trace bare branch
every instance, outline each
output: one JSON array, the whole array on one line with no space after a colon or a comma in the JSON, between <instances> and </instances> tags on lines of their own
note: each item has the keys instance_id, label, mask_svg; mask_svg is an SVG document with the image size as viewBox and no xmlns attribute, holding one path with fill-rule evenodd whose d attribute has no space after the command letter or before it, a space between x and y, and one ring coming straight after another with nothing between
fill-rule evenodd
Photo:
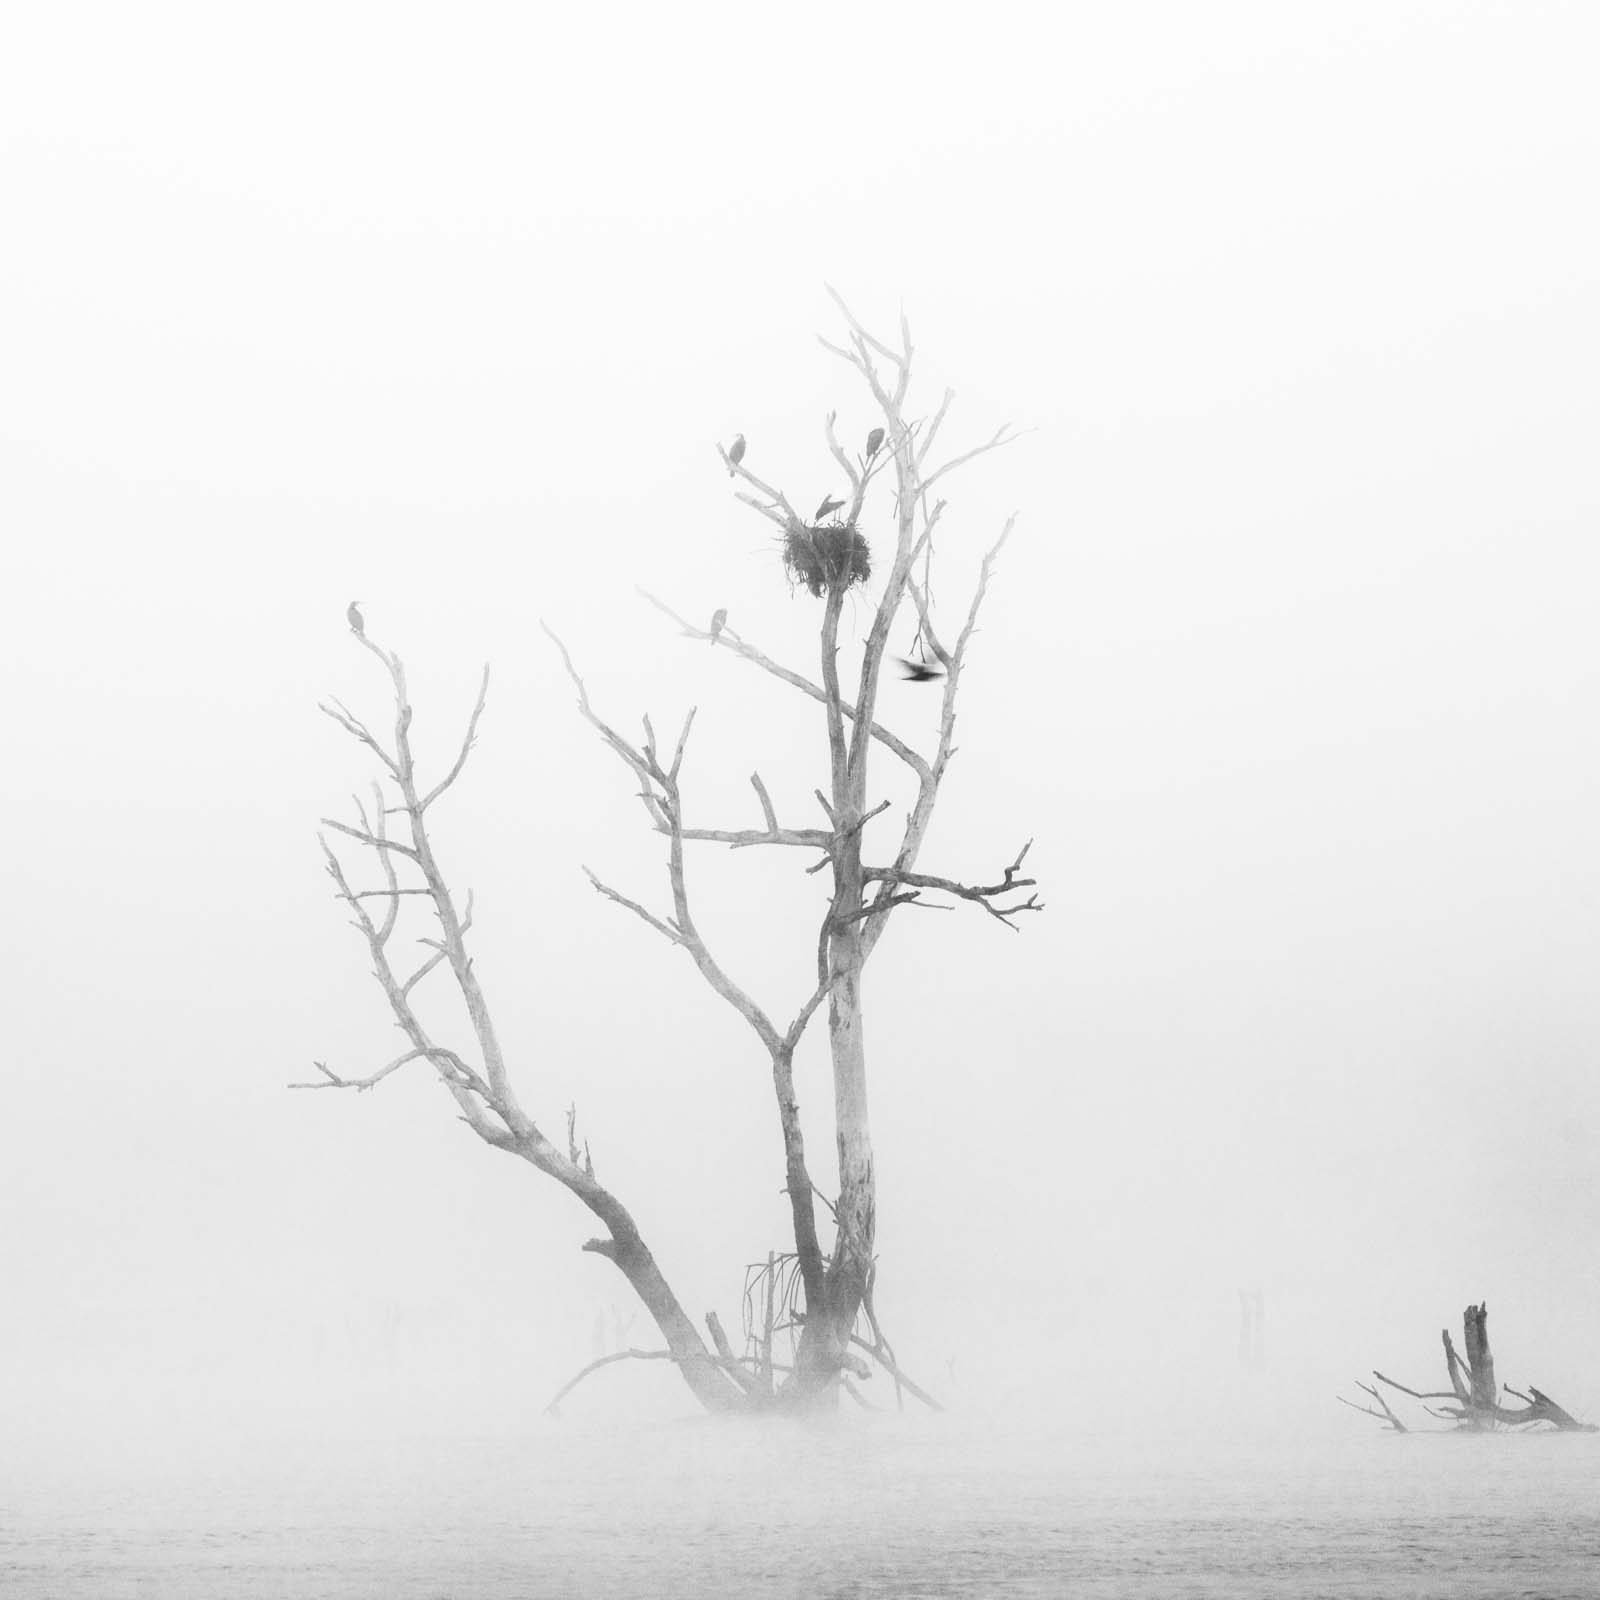
<instances>
[{"instance_id":1,"label":"bare branch","mask_svg":"<svg viewBox=\"0 0 1600 1600\"><path fill-rule=\"evenodd\" d=\"M831 341L821 334L816 336L818 344L836 356L859 369L865 370L863 358L855 352L847 349Z\"/></svg>"},{"instance_id":2,"label":"bare branch","mask_svg":"<svg viewBox=\"0 0 1600 1600\"><path fill-rule=\"evenodd\" d=\"M706 1313L705 1321L721 1363L741 1389L747 1394L754 1394L763 1387L753 1373L735 1358L726 1333L716 1312L712 1310Z\"/></svg>"},{"instance_id":3,"label":"bare branch","mask_svg":"<svg viewBox=\"0 0 1600 1600\"><path fill-rule=\"evenodd\" d=\"M817 1008L827 996L832 986L831 975L826 972L826 961L824 956L824 971L815 989L802 1006L786 1031L783 1042L786 1050L792 1052Z\"/></svg>"},{"instance_id":4,"label":"bare branch","mask_svg":"<svg viewBox=\"0 0 1600 1600\"><path fill-rule=\"evenodd\" d=\"M1380 1403L1383 1407L1383 1411L1375 1410L1369 1406L1360 1405L1341 1396L1335 1396L1336 1400L1364 1414L1384 1422L1396 1431L1402 1433L1409 1431L1380 1397Z\"/></svg>"},{"instance_id":5,"label":"bare branch","mask_svg":"<svg viewBox=\"0 0 1600 1600\"><path fill-rule=\"evenodd\" d=\"M1009 424L1005 424L987 441L947 461L922 480L920 487L925 494L939 479L973 459L1017 440L1022 435L1011 431Z\"/></svg>"},{"instance_id":6,"label":"bare branch","mask_svg":"<svg viewBox=\"0 0 1600 1600\"><path fill-rule=\"evenodd\" d=\"M379 861L387 881L389 900L383 924L376 934L376 944L381 947L387 945L397 923L400 908L399 897L401 892L393 856L386 850L378 850ZM364 826L369 826L378 838L387 841L387 814L380 785L373 783L376 821L375 825L370 822L358 801L358 809Z\"/></svg>"},{"instance_id":7,"label":"bare branch","mask_svg":"<svg viewBox=\"0 0 1600 1600\"><path fill-rule=\"evenodd\" d=\"M779 845L828 850L833 840L833 831L818 829L786 829L779 825L771 798L758 773L752 773L750 780L761 805L766 826L764 830L732 830L680 827L678 831L683 839L693 841L723 842L734 848L742 848L758 845ZM674 826L653 795L647 797L657 831L671 835ZM676 762L671 776L676 777Z\"/></svg>"},{"instance_id":8,"label":"bare branch","mask_svg":"<svg viewBox=\"0 0 1600 1600\"><path fill-rule=\"evenodd\" d=\"M929 1393L913 1380L900 1368L886 1348L873 1346L853 1333L850 1342L867 1351L894 1379L898 1385L933 1410L942 1412L945 1408Z\"/></svg>"},{"instance_id":9,"label":"bare branch","mask_svg":"<svg viewBox=\"0 0 1600 1600\"><path fill-rule=\"evenodd\" d=\"M729 1361L702 1351L689 1355L679 1355L670 1350L642 1350L632 1347L596 1359L585 1366L559 1391L545 1409L545 1415L554 1417L559 1415L557 1408L560 1402L592 1373L605 1367L625 1360L670 1361L682 1365L692 1362L702 1362L729 1370L736 1378L749 1377L747 1369L735 1360ZM602 1241L590 1241L590 1245L598 1245ZM789 1370L779 1364L776 1370Z\"/></svg>"},{"instance_id":10,"label":"bare branch","mask_svg":"<svg viewBox=\"0 0 1600 1600\"><path fill-rule=\"evenodd\" d=\"M675 783L679 774L687 742L697 710L692 706L686 716L674 753L672 763L668 771L668 778Z\"/></svg>"},{"instance_id":11,"label":"bare branch","mask_svg":"<svg viewBox=\"0 0 1600 1600\"><path fill-rule=\"evenodd\" d=\"M869 1410L876 1410L880 1409L863 1394L853 1377L846 1373L841 1375L842 1383L846 1393L859 1407Z\"/></svg>"},{"instance_id":12,"label":"bare branch","mask_svg":"<svg viewBox=\"0 0 1600 1600\"><path fill-rule=\"evenodd\" d=\"M1000 535L984 557L965 622L953 649L939 657L946 667L940 715L940 730L935 755L919 785L918 797L907 820L892 871L903 875L911 871L919 854L937 802L940 785L954 751L953 741L957 700L967 652L988 587L995 562L1011 534L1015 521L1015 515L1007 519ZM874 921L865 932L869 955L889 923L887 917ZM925 597L918 585L910 584L912 595L925 617ZM1017 910L1039 908L1036 903Z\"/></svg>"},{"instance_id":13,"label":"bare branch","mask_svg":"<svg viewBox=\"0 0 1600 1600\"><path fill-rule=\"evenodd\" d=\"M1030 839L1022 848L1015 859L1005 870L1001 882L985 885L968 885L952 879L896 868L863 868L863 875L866 880L892 885L908 885L918 889L935 889L980 905L992 916L1016 930L1013 918L1022 912L1043 910L1043 903L1033 894L1025 902L1004 906L995 903L1000 897L1036 885L1037 880L1019 876L1020 869L1032 843Z\"/></svg>"},{"instance_id":14,"label":"bare branch","mask_svg":"<svg viewBox=\"0 0 1600 1600\"><path fill-rule=\"evenodd\" d=\"M726 624L717 637L730 651L824 705L828 701L823 688L800 674L773 661L757 648L744 641ZM911 768L920 777L929 769L926 761L898 737L874 721L870 729L871 735ZM648 591L641 588L638 592L653 606L676 623L687 636L699 640L708 640L712 637L709 630L696 627ZM839 707L844 716L854 721L858 715L854 704L842 700Z\"/></svg>"},{"instance_id":15,"label":"bare branch","mask_svg":"<svg viewBox=\"0 0 1600 1600\"><path fill-rule=\"evenodd\" d=\"M885 914L897 906L915 904L929 910L948 911L953 908L947 906L933 905L922 902L918 891L913 890L905 893L883 893L870 902L851 912L840 912L830 920L833 929L844 928L853 922L862 921Z\"/></svg>"},{"instance_id":16,"label":"bare branch","mask_svg":"<svg viewBox=\"0 0 1600 1600\"><path fill-rule=\"evenodd\" d=\"M762 1009L719 965L699 933L690 910L684 870L682 808L676 774L693 715L685 724L671 771L662 769L654 751L654 735L647 717L645 723L649 745L644 753L633 748L596 715L565 646L546 624L541 624L560 650L569 675L578 688L580 711L622 758L658 791L652 811L665 821L669 845L669 876L675 912L671 923L661 921L638 904L600 882L588 868L584 869L598 891L634 912L688 952L707 981L750 1024L769 1051L780 1048L780 1036Z\"/></svg>"},{"instance_id":17,"label":"bare branch","mask_svg":"<svg viewBox=\"0 0 1600 1600\"><path fill-rule=\"evenodd\" d=\"M418 858L418 852L413 848L399 842L380 837L372 833L351 827L332 819L322 818L322 824L381 851L393 851L404 855L414 860Z\"/></svg>"},{"instance_id":18,"label":"bare branch","mask_svg":"<svg viewBox=\"0 0 1600 1600\"><path fill-rule=\"evenodd\" d=\"M1456 1398L1454 1391L1436 1392L1419 1392L1387 1377L1374 1368L1374 1376L1378 1381L1412 1397L1421 1400L1437 1399L1452 1400Z\"/></svg>"},{"instance_id":19,"label":"bare branch","mask_svg":"<svg viewBox=\"0 0 1600 1600\"><path fill-rule=\"evenodd\" d=\"M744 848L762 845L790 846L828 850L833 837L830 831L821 829L731 830L686 827L678 831L684 840L694 842L724 842L732 848ZM671 833L670 824L657 820L656 827L658 832Z\"/></svg>"},{"instance_id":20,"label":"bare branch","mask_svg":"<svg viewBox=\"0 0 1600 1600\"><path fill-rule=\"evenodd\" d=\"M398 776L399 769L395 760L378 742L365 725L339 701L335 699L330 702L320 702L318 708L373 751L391 772Z\"/></svg>"},{"instance_id":21,"label":"bare branch","mask_svg":"<svg viewBox=\"0 0 1600 1600\"><path fill-rule=\"evenodd\" d=\"M955 390L947 388L937 410L927 426L915 455L916 464L920 470L929 453L955 397ZM927 486L925 482L920 486L925 490Z\"/></svg>"},{"instance_id":22,"label":"bare branch","mask_svg":"<svg viewBox=\"0 0 1600 1600\"><path fill-rule=\"evenodd\" d=\"M872 335L859 321L838 291L828 284L824 284L825 290L841 312L859 342L903 369L909 365L912 353L910 344L909 327L902 314L903 351L897 352Z\"/></svg>"},{"instance_id":23,"label":"bare branch","mask_svg":"<svg viewBox=\"0 0 1600 1600\"><path fill-rule=\"evenodd\" d=\"M1408 1431L1381 1393L1376 1387L1358 1381L1356 1385L1376 1401L1389 1425L1397 1432L1404 1433Z\"/></svg>"},{"instance_id":24,"label":"bare branch","mask_svg":"<svg viewBox=\"0 0 1600 1600\"><path fill-rule=\"evenodd\" d=\"M779 830L774 807L769 794L759 774L752 772L750 782L758 797L768 828L769 833L776 834Z\"/></svg>"},{"instance_id":25,"label":"bare branch","mask_svg":"<svg viewBox=\"0 0 1600 1600\"><path fill-rule=\"evenodd\" d=\"M864 474L857 469L839 443L835 431L837 412L829 412L825 420L825 436L831 454L847 477L854 499L856 491L864 489ZM852 515L846 515L843 520L849 525L857 519Z\"/></svg>"},{"instance_id":26,"label":"bare branch","mask_svg":"<svg viewBox=\"0 0 1600 1600\"><path fill-rule=\"evenodd\" d=\"M766 504L754 496L737 492L735 498L750 506L771 521L781 529L785 530L796 525L797 519L790 521L794 514Z\"/></svg>"},{"instance_id":27,"label":"bare branch","mask_svg":"<svg viewBox=\"0 0 1600 1600\"><path fill-rule=\"evenodd\" d=\"M345 1078L335 1073L322 1061L312 1062L323 1076L323 1081L293 1082L287 1087L313 1090L335 1088L367 1091L412 1060L427 1059L437 1065L443 1064L446 1076L460 1082L462 1086L484 1095L487 1091L480 1078L461 1059L455 1052L424 1045L404 1052L368 1076L360 1078Z\"/></svg>"},{"instance_id":28,"label":"bare branch","mask_svg":"<svg viewBox=\"0 0 1600 1600\"><path fill-rule=\"evenodd\" d=\"M646 1351L634 1347L596 1359L584 1367L558 1391L545 1408L545 1416L557 1417L559 1403L587 1377L594 1372L615 1363L627 1360L638 1360L653 1361L663 1360L677 1362L680 1358L670 1350Z\"/></svg>"},{"instance_id":29,"label":"bare branch","mask_svg":"<svg viewBox=\"0 0 1600 1600\"><path fill-rule=\"evenodd\" d=\"M401 985L400 993L403 997L408 996L418 983L446 959L448 953L440 947Z\"/></svg>"},{"instance_id":30,"label":"bare branch","mask_svg":"<svg viewBox=\"0 0 1600 1600\"><path fill-rule=\"evenodd\" d=\"M801 525L802 520L793 508L782 491L766 483L757 477L742 464L733 462L724 447L719 444L716 448L719 457L731 476L741 479L748 483L765 498L765 502L738 491L735 496L781 527Z\"/></svg>"},{"instance_id":31,"label":"bare branch","mask_svg":"<svg viewBox=\"0 0 1600 1600\"><path fill-rule=\"evenodd\" d=\"M600 880L586 865L583 870L596 890L605 897L633 912L672 943L682 946L688 942L681 931L651 913L638 903L621 894Z\"/></svg>"},{"instance_id":32,"label":"bare branch","mask_svg":"<svg viewBox=\"0 0 1600 1600\"><path fill-rule=\"evenodd\" d=\"M456 781L475 742L477 726L485 707L490 674L489 664L485 664L478 694L456 761L448 773L420 802L419 809L425 811Z\"/></svg>"}]
</instances>

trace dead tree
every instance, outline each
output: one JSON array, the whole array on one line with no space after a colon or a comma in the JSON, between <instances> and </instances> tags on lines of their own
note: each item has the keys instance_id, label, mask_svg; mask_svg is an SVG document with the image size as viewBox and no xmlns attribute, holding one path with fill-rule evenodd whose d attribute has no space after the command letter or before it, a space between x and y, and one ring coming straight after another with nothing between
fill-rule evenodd
<instances>
[{"instance_id":1,"label":"dead tree","mask_svg":"<svg viewBox=\"0 0 1600 1600\"><path fill-rule=\"evenodd\" d=\"M1526 1392L1498 1384L1488 1335L1486 1302L1466 1307L1463 1322L1463 1357L1456 1349L1448 1328L1440 1330L1450 1390L1425 1392L1403 1385L1375 1370L1373 1375L1380 1383L1421 1402L1429 1414L1453 1423L1452 1431L1489 1431L1548 1423L1562 1431L1596 1431L1593 1425L1581 1423L1531 1384ZM1360 1382L1359 1387L1382 1407L1381 1412L1337 1396L1344 1403L1375 1417L1402 1434L1408 1430L1375 1387ZM1501 1404L1502 1392L1525 1403L1519 1408ZM1442 1406L1429 1405L1430 1400L1448 1402Z\"/></svg>"},{"instance_id":2,"label":"dead tree","mask_svg":"<svg viewBox=\"0 0 1600 1600\"><path fill-rule=\"evenodd\" d=\"M430 1066L454 1099L463 1120L484 1143L522 1158L572 1192L606 1228L605 1236L590 1239L582 1248L608 1257L622 1271L662 1332L672 1359L701 1403L711 1410L737 1409L744 1389L703 1340L668 1285L626 1207L597 1179L588 1150L578 1146L575 1117L568 1116L566 1150L551 1141L522 1107L512 1086L488 1004L466 944L472 923L472 897L459 907L429 832L429 812L460 777L486 704L489 676L487 668L454 765L427 789L419 779L411 737L413 718L402 661L353 626L354 639L384 665L391 682L396 716L389 746L340 701L323 704L324 711L369 749L382 768L382 779L373 785L371 808L357 798L353 824L324 818L324 826L370 850L383 878L382 887L356 890L326 835L321 838L327 869L369 951L373 972L409 1048L365 1076L347 1077L316 1061L320 1079L296 1088L368 1090L413 1061ZM420 1018L414 998L418 985L443 966L448 969L465 1007L476 1065L460 1050L436 1042ZM406 896L426 898L437 922L437 934L417 941L429 952L406 972L396 937ZM403 838L390 834L390 817L402 818Z\"/></svg>"},{"instance_id":3,"label":"dead tree","mask_svg":"<svg viewBox=\"0 0 1600 1600\"><path fill-rule=\"evenodd\" d=\"M718 451L743 500L780 529L782 562L791 580L821 602L817 679L774 661L717 612L703 629L652 599L689 639L710 643L818 703L824 710L827 783L815 789L823 826L785 826L759 773L750 777L763 824L746 828L689 827L680 784L695 711L690 710L670 750L659 744L649 716L633 741L600 717L565 646L551 633L578 694L578 709L635 779L650 825L665 837L670 911L660 915L588 872L595 889L687 954L706 982L749 1024L768 1063L782 1139L793 1236L793 1303L782 1323L794 1340L792 1362L773 1360L775 1304L769 1285L760 1334L736 1357L714 1312L706 1318L710 1349L665 1282L627 1209L599 1180L569 1114L565 1150L545 1136L516 1099L465 940L472 907L459 910L428 833L428 810L460 775L483 711L488 672L454 766L429 790L418 785L410 739L412 717L401 661L360 631L354 635L388 669L397 713L390 748L338 701L322 708L371 751L383 769L370 814L358 802L356 822L326 825L374 853L385 886L357 892L325 839L328 869L372 955L376 977L411 1048L367 1077L347 1078L318 1062L321 1080L301 1087L364 1089L414 1060L433 1068L480 1139L527 1161L574 1193L606 1227L583 1248L608 1257L624 1273L662 1333L667 1349L627 1354L674 1361L702 1405L719 1410L832 1403L847 1378L871 1373L864 1351L906 1391L933 1403L898 1367L873 1308L877 1198L868 1109L861 987L863 971L897 909L910 904L969 902L1015 932L1017 917L1042 908L1024 868L1027 844L989 884L919 871L920 852L951 757L958 692L995 559L1012 529L1009 519L982 560L968 607L948 640L935 620L931 588L934 539L947 507L933 492L953 470L1013 438L1008 428L940 462L932 459L953 395L923 419L908 411L914 347L903 317L898 349L871 335L834 294L847 328L845 344L823 343L852 368L882 419L854 458L837 441L834 413L825 421L825 442L849 493L804 521L783 491L754 475L740 450ZM794 848L816 856L806 871L827 874L828 895L817 926L815 969L793 1011L780 1024L738 983L707 943L692 913L688 859L695 845ZM815 1014L827 1004L839 1199L827 1203L834 1239L823 1245L793 1074L794 1054ZM908 605L916 626L910 675L938 684L940 719L932 753L922 753L878 720L877 705L891 629ZM870 577L875 555L862 526L874 488L887 471L893 486L878 563L888 565L849 695L841 676L840 621L847 594ZM449 967L471 1023L476 1061L433 1042L412 1010L412 990L440 965ZM910 773L915 796L888 850L870 853L867 829L892 803L870 798L875 747ZM427 957L404 978L392 965L391 944L404 895L426 896L440 926ZM387 818L403 817L405 839L390 837Z\"/></svg>"}]
</instances>

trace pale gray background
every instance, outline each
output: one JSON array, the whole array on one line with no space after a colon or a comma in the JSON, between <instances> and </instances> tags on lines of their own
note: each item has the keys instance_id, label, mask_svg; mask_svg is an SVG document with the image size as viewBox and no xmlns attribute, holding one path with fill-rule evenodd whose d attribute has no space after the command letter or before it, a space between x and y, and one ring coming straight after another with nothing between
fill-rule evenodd
<instances>
[{"instance_id":1,"label":"pale gray background","mask_svg":"<svg viewBox=\"0 0 1600 1600\"><path fill-rule=\"evenodd\" d=\"M1595 1410L1596 904L1596 270L1595 11L1584 4L1417 4L900 7L654 8L36 7L10 21L0 61L0 480L3 508L5 1087L0 1143L0 1432L31 1451L522 1426L590 1350L594 1315L627 1301L576 1205L529 1169L481 1148L419 1072L362 1098L286 1093L316 1055L356 1072L383 1060L393 1032L319 867L313 825L369 776L356 748L313 708L330 691L377 716L384 686L343 628L349 597L410 664L424 748L450 749L485 657L497 672L478 756L437 822L443 858L479 894L479 962L528 1107L553 1131L575 1096L602 1173L634 1208L686 1303L736 1317L740 1266L783 1240L778 1147L764 1060L679 954L587 889L579 861L659 905L660 860L623 775L581 723L537 617L566 632L607 715L702 713L688 776L700 820L745 821L753 764L798 814L817 770L785 754L816 722L735 663L683 642L633 595L639 582L805 663L816 607L787 593L763 523L731 500L711 447L738 431L802 505L832 487L820 416L862 434L873 418L814 332L837 333L824 279L887 331L905 303L922 351L925 407L953 383L952 447L1010 420L1036 431L954 484L942 616L1007 511L1022 511L973 654L960 745L927 865L982 876L1031 834L1050 909L1015 938L977 914L906 915L872 969L870 1036L882 1192L880 1304L911 1368L975 1403L1021 1402L1037 1365L1100 1410L1271 1404L1326 1421L1332 1389L1368 1366L1433 1376L1439 1323L1487 1295L1504 1372ZM759 908L816 909L793 864L716 856L696 868L706 929L775 1009L806 991L811 924L768 930ZM1265 1287L1272 1370L1241 1391L1234 1375L1235 1287ZM659 1367L604 1379L630 1403L670 1411L690 1403ZM924 728L929 699L891 688L885 715ZM801 1072L807 1105L826 1104L821 1061Z\"/></svg>"}]
</instances>

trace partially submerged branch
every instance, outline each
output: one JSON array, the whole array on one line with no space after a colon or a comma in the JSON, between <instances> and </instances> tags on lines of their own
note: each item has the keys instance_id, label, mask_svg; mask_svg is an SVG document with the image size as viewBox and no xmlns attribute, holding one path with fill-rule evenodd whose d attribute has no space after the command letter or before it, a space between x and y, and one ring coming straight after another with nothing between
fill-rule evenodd
<instances>
[{"instance_id":1,"label":"partially submerged branch","mask_svg":"<svg viewBox=\"0 0 1600 1600\"><path fill-rule=\"evenodd\" d=\"M1396 1415L1378 1390L1374 1387L1358 1381L1357 1386L1373 1398L1382 1410L1377 1412L1370 1407L1359 1405L1340 1396L1335 1397L1339 1402L1386 1422L1393 1430L1402 1434L1409 1431Z\"/></svg>"}]
</instances>

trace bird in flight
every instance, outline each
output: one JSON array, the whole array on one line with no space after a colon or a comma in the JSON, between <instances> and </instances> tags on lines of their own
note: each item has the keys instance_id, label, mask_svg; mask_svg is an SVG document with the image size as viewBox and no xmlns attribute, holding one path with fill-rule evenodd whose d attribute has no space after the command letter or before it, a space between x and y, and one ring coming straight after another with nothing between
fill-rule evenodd
<instances>
[{"instance_id":1,"label":"bird in flight","mask_svg":"<svg viewBox=\"0 0 1600 1600\"><path fill-rule=\"evenodd\" d=\"M715 646L726 622L728 613L726 608L720 608L712 615L709 632L711 645Z\"/></svg>"},{"instance_id":2,"label":"bird in flight","mask_svg":"<svg viewBox=\"0 0 1600 1600\"><path fill-rule=\"evenodd\" d=\"M814 515L814 522L820 522L826 517L836 512L845 504L844 500L830 496L825 498Z\"/></svg>"},{"instance_id":3,"label":"bird in flight","mask_svg":"<svg viewBox=\"0 0 1600 1600\"><path fill-rule=\"evenodd\" d=\"M727 458L730 464L729 469L730 477L735 475L734 470L743 459L747 448L745 439L742 433L737 435L727 452Z\"/></svg>"},{"instance_id":4,"label":"bird in flight","mask_svg":"<svg viewBox=\"0 0 1600 1600\"><path fill-rule=\"evenodd\" d=\"M358 637L364 637L364 620L359 609L360 601L353 601L348 605L346 614L350 628Z\"/></svg>"},{"instance_id":5,"label":"bird in flight","mask_svg":"<svg viewBox=\"0 0 1600 1600\"><path fill-rule=\"evenodd\" d=\"M885 435L885 430L880 426L872 429L867 437L866 444L866 456L870 459L875 456L882 445Z\"/></svg>"},{"instance_id":6,"label":"bird in flight","mask_svg":"<svg viewBox=\"0 0 1600 1600\"><path fill-rule=\"evenodd\" d=\"M925 682L936 681L946 676L943 667L925 662L916 661L903 657L895 657L902 668L902 680L910 682Z\"/></svg>"}]
</instances>

